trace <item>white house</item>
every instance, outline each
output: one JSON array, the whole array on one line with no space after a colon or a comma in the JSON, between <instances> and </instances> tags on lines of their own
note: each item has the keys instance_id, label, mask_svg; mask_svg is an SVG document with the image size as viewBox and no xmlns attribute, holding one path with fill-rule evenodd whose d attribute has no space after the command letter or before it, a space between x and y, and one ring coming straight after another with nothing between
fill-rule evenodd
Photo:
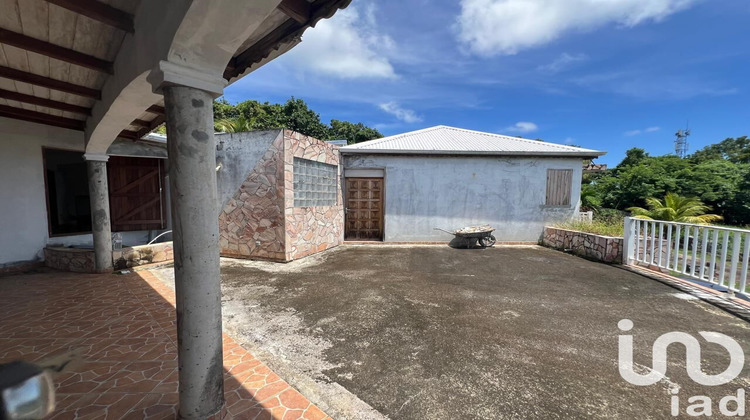
<instances>
[{"instance_id":1,"label":"white house","mask_svg":"<svg viewBox=\"0 0 750 420\"><path fill-rule=\"evenodd\" d=\"M489 224L498 229L495 233L498 241L538 242L545 223L571 219L579 210L583 162L605 154L601 151L445 126L438 126L347 146L340 149L343 159L345 183L345 237L349 240L378 240L398 242L448 242L452 236L435 228L454 230L470 225Z\"/></svg>"}]
</instances>

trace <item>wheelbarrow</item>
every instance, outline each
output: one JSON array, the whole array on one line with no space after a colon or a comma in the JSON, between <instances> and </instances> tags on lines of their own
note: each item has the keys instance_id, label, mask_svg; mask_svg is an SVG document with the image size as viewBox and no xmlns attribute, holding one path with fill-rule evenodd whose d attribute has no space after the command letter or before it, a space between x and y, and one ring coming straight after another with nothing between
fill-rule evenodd
<instances>
[{"instance_id":1,"label":"wheelbarrow","mask_svg":"<svg viewBox=\"0 0 750 420\"><path fill-rule=\"evenodd\" d=\"M439 230L453 235L457 238L463 239L466 243L468 247L473 247L477 245L482 248L491 247L496 243L496 239L492 234L496 229L488 225L481 226L473 226L467 227L454 231L450 231L436 227L435 230Z\"/></svg>"}]
</instances>

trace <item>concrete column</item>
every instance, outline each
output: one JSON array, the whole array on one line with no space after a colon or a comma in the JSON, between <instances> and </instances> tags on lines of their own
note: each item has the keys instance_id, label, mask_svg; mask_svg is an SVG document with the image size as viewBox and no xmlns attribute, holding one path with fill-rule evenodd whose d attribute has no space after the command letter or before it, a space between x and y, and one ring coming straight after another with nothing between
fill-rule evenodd
<instances>
[{"instance_id":1,"label":"concrete column","mask_svg":"<svg viewBox=\"0 0 750 420\"><path fill-rule=\"evenodd\" d=\"M111 227L110 218L109 195L106 164L109 157L106 155L88 154L84 154L84 158L87 162L87 168L92 220L92 229L93 243L95 255L95 271L101 273L112 272L113 268Z\"/></svg>"},{"instance_id":2,"label":"concrete column","mask_svg":"<svg viewBox=\"0 0 750 420\"><path fill-rule=\"evenodd\" d=\"M190 87L172 85L163 88L168 133L169 175L173 230L175 282L177 318L179 368L179 414L182 419L202 419L220 411L224 403L223 384L222 333L218 230L216 165L213 120L212 95L206 91Z\"/></svg>"}]
</instances>

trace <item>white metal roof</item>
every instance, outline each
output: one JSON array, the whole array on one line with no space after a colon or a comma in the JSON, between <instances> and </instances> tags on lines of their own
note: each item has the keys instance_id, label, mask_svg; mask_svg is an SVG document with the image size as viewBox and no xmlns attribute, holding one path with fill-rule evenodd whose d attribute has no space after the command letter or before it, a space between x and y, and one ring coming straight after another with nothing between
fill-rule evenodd
<instances>
[{"instance_id":1,"label":"white metal roof","mask_svg":"<svg viewBox=\"0 0 750 420\"><path fill-rule=\"evenodd\" d=\"M373 140L343 147L339 149L344 154L427 154L450 155L512 155L545 156L596 157L606 154L606 152L497 134L476 131L440 125L428 128Z\"/></svg>"}]
</instances>

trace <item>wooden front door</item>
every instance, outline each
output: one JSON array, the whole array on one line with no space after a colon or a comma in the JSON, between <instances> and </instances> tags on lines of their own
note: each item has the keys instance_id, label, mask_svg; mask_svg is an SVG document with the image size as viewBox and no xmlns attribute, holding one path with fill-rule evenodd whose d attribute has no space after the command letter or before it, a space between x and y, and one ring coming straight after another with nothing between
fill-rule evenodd
<instances>
[{"instance_id":1,"label":"wooden front door","mask_svg":"<svg viewBox=\"0 0 750 420\"><path fill-rule=\"evenodd\" d=\"M383 178L346 178L345 240L371 240L376 241L383 240L383 193L384 187Z\"/></svg>"}]
</instances>

